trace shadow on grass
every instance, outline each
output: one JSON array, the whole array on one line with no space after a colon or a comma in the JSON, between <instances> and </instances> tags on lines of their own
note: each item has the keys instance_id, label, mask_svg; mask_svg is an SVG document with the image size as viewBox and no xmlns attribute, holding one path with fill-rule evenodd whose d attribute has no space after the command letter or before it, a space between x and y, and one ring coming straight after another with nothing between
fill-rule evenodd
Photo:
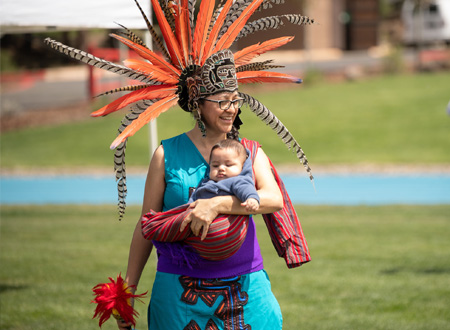
<instances>
[{"instance_id":1,"label":"shadow on grass","mask_svg":"<svg viewBox=\"0 0 450 330\"><path fill-rule=\"evenodd\" d=\"M12 285L8 284L0 283L0 293L2 294L8 291L14 291L28 289L29 287L29 285Z\"/></svg>"}]
</instances>

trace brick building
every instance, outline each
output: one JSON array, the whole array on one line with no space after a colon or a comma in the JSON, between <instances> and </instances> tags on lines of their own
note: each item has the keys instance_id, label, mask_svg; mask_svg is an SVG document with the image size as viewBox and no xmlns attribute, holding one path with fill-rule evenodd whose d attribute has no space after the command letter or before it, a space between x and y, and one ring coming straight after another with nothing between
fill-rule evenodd
<instances>
[{"instance_id":1,"label":"brick building","mask_svg":"<svg viewBox=\"0 0 450 330\"><path fill-rule=\"evenodd\" d=\"M282 49L319 49L334 48L342 50L363 50L378 45L378 32L380 23L379 6L379 0L285 0L285 4L280 6L275 6L270 10L272 15L276 15L294 13L298 13L313 18L317 24L310 26L305 26L301 27L293 25L285 25L279 30L272 30L259 32L239 41L239 47L246 46L252 44L257 40L264 40L280 36L280 35L291 35L295 36L295 40ZM262 16L267 16L267 12L264 12ZM259 15L256 13L255 18Z\"/></svg>"}]
</instances>

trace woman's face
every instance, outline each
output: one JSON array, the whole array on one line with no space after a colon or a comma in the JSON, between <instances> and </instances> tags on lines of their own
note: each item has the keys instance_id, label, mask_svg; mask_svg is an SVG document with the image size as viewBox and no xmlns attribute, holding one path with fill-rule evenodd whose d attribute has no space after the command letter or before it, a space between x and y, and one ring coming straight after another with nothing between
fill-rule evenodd
<instances>
[{"instance_id":1,"label":"woman's face","mask_svg":"<svg viewBox=\"0 0 450 330\"><path fill-rule=\"evenodd\" d=\"M225 100L229 100L231 101L239 98L237 90L234 92L223 92L218 94L207 96L200 105L200 111L202 119L203 120L208 131L217 131L221 133L226 133L230 132L235 118L237 114L239 109L232 104L228 110L221 110L219 104L215 102L207 101L210 100L216 101Z\"/></svg>"}]
</instances>

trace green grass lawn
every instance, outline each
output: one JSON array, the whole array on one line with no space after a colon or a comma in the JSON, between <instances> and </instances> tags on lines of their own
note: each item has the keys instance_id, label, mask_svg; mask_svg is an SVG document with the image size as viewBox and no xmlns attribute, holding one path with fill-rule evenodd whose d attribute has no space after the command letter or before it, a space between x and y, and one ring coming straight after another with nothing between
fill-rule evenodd
<instances>
[{"instance_id":1,"label":"green grass lawn","mask_svg":"<svg viewBox=\"0 0 450 330\"><path fill-rule=\"evenodd\" d=\"M309 329L449 329L450 321L449 307L450 303L450 205L436 206L329 207L323 206L297 206L309 245L313 261L298 269L288 270L273 248L261 218L256 219L259 237L266 268L272 282L272 288L282 308L286 330ZM126 218L121 223L116 220L115 206L34 206L24 207L2 206L1 213L0 328L4 330L77 329L98 329L98 322L91 319L95 305L90 304L92 286L125 271L129 242L139 211L139 207L128 207ZM150 290L156 262L152 255L138 291ZM141 315L137 329L145 329L148 298L144 304L136 304ZM102 329L115 329L111 320Z\"/></svg>"},{"instance_id":2,"label":"green grass lawn","mask_svg":"<svg viewBox=\"0 0 450 330\"><path fill-rule=\"evenodd\" d=\"M252 88L252 94L266 105L275 113L293 134L304 149L312 167L316 164L384 163L405 164L411 163L430 164L450 163L450 119L445 110L450 99L450 73L440 73L377 77L357 82L313 84L309 87L307 81L299 87L288 85L285 90L275 85L273 90ZM31 167L112 166L112 153L108 147L115 137L122 115L102 118L89 118L90 109L86 109L86 121L54 126L50 126L5 133L1 135L1 164L2 168ZM242 116L244 123L240 135L260 141L271 159L276 163L297 163L296 157L287 150L271 129L260 123L257 117L244 106ZM162 114L158 120L159 139L164 139L190 129L195 124L190 115L177 108ZM143 129L129 140L126 163L130 166L147 166L149 160L148 129Z\"/></svg>"}]
</instances>

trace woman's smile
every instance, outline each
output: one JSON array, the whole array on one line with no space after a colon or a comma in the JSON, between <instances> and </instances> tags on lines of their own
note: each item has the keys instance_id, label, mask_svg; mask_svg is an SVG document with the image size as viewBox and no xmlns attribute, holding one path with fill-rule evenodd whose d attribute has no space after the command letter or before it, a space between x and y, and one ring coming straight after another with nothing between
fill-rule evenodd
<instances>
[{"instance_id":1,"label":"woman's smile","mask_svg":"<svg viewBox=\"0 0 450 330\"><path fill-rule=\"evenodd\" d=\"M234 118L234 116L232 115L223 115L219 117L219 118L229 124L230 122L232 125Z\"/></svg>"}]
</instances>

